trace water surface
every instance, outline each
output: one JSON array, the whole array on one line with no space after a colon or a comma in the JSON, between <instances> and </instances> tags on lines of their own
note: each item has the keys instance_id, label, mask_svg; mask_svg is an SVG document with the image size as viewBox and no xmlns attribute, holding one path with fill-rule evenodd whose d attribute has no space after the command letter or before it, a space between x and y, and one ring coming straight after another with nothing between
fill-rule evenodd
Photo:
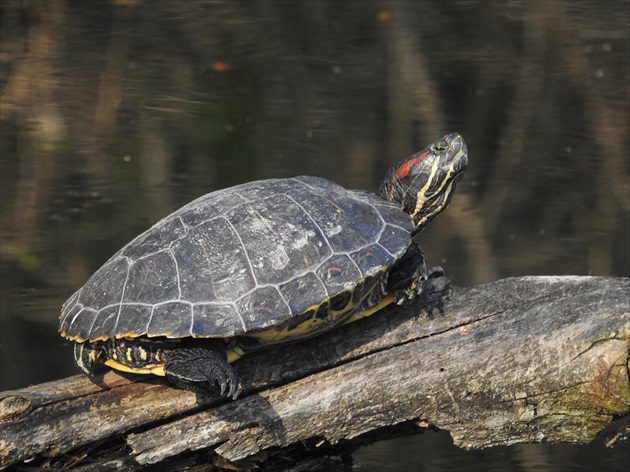
<instances>
[{"instance_id":1,"label":"water surface","mask_svg":"<svg viewBox=\"0 0 630 472\"><path fill-rule=\"evenodd\" d=\"M629 22L628 1L544 1L430 1L179 2L166 0L93 2L56 0L42 3L6 1L1 5L2 97L0 137L1 197L0 389L7 390L72 375L71 346L57 335L57 318L62 303L113 253L163 216L204 193L251 180L305 174L329 178L345 186L375 191L389 166L446 133L458 130L469 144L470 167L450 207L420 237L429 265L442 265L455 285L476 285L511 276L549 274L629 276ZM426 435L379 444L358 454L366 470L380 470L395 457L405 461L389 469L445 470L479 464L485 470L582 470L585 463L609 470L627 470L627 452L575 446L522 446L469 453L453 448L444 432L437 443Z\"/></svg>"}]
</instances>

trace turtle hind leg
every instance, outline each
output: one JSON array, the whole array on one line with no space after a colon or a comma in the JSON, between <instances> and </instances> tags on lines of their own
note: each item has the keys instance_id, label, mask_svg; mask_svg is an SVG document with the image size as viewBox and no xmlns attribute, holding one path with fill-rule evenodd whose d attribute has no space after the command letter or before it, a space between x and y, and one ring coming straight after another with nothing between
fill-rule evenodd
<instances>
[{"instance_id":1,"label":"turtle hind leg","mask_svg":"<svg viewBox=\"0 0 630 472\"><path fill-rule=\"evenodd\" d=\"M236 399L240 393L238 377L233 367L228 364L225 352L202 347L187 347L183 346L174 350L167 358L164 369L167 380L177 387L200 393L207 393L212 390L212 386L216 384L220 387L220 394Z\"/></svg>"},{"instance_id":2,"label":"turtle hind leg","mask_svg":"<svg viewBox=\"0 0 630 472\"><path fill-rule=\"evenodd\" d=\"M95 365L101 361L102 353L102 348L90 342L84 342L80 343L76 342L74 345L74 358L75 364L79 371L90 377L95 376Z\"/></svg>"}]
</instances>

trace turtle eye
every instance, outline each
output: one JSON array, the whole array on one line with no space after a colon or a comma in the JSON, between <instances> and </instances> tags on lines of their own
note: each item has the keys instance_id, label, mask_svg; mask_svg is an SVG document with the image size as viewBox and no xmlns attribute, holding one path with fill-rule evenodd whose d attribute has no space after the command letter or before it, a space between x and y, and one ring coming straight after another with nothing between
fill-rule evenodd
<instances>
[{"instance_id":1,"label":"turtle eye","mask_svg":"<svg viewBox=\"0 0 630 472\"><path fill-rule=\"evenodd\" d=\"M442 142L437 142L439 143L435 143L433 147L433 151L437 153L441 153L447 150L448 147Z\"/></svg>"}]
</instances>

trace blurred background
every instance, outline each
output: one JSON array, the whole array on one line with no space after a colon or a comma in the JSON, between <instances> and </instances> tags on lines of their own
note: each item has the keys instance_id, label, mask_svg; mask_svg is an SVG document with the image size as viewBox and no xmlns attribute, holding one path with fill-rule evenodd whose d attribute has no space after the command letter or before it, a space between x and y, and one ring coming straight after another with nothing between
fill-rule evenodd
<instances>
[{"instance_id":1,"label":"blurred background","mask_svg":"<svg viewBox=\"0 0 630 472\"><path fill-rule=\"evenodd\" d=\"M57 319L61 305L113 253L162 217L202 194L251 180L307 174L326 177L348 187L375 191L389 166L451 131L459 131L468 142L470 165L450 208L419 236L429 265L442 265L455 285L469 286L512 276L554 274L630 276L630 185L629 102L630 6L623 0L541 0L289 1L151 0L0 0L0 258L0 391L74 375L70 344L58 337ZM593 470L627 470L628 452L604 449L602 442L587 446L527 445L469 453L454 449L446 432L367 447L355 455L366 470L451 470L459 464L471 471L473 456L483 470ZM391 460L394 454L418 460L401 465Z\"/></svg>"}]
</instances>

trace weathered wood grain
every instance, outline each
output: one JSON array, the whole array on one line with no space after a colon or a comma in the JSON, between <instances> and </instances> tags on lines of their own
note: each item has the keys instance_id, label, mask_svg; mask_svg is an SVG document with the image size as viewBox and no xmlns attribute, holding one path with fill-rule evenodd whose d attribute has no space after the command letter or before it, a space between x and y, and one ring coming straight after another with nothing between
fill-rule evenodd
<instances>
[{"instance_id":1,"label":"weathered wood grain","mask_svg":"<svg viewBox=\"0 0 630 472\"><path fill-rule=\"evenodd\" d=\"M134 430L126 439L137 464L155 463L191 451L213 449L225 459L233 461L250 458L271 447L284 447L301 441L334 444L342 439L349 440L383 427L410 421L449 430L457 446L471 448L527 442L588 442L615 416L630 414L628 351L630 340L630 279L595 277L521 277L470 288L448 288L435 281L437 292L408 305L388 309L368 319L343 327L322 337L246 356L236 364L245 391L237 401L225 403L215 397L167 388L159 378L132 382L110 372L102 380L105 390L80 376L0 395L0 459L3 466L33 457L57 455L70 449Z\"/></svg>"}]
</instances>

